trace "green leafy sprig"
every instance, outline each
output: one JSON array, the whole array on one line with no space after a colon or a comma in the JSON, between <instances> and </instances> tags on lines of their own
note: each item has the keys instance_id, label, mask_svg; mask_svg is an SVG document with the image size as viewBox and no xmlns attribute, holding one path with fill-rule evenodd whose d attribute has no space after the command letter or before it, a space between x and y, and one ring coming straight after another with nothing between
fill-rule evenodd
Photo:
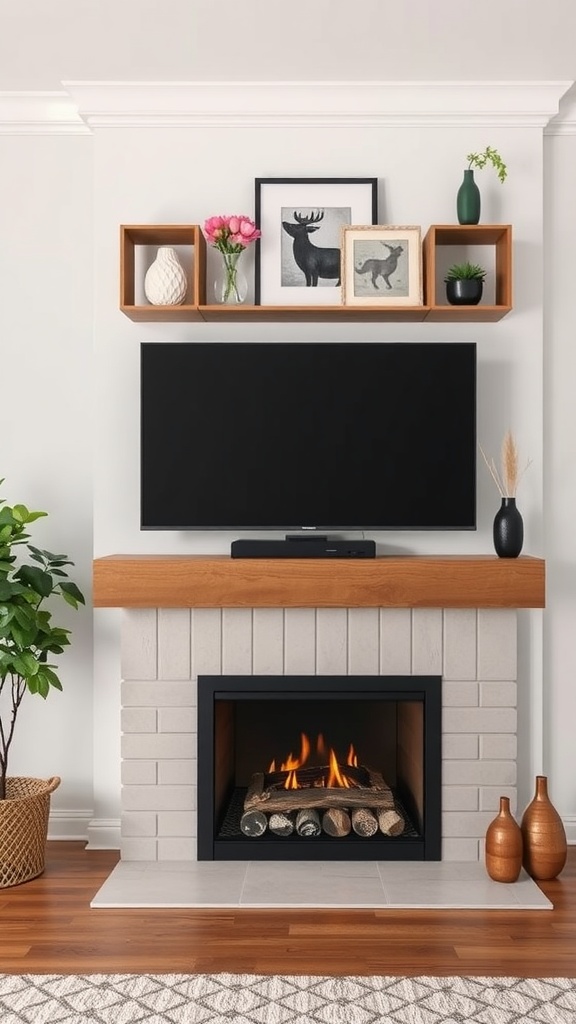
<instances>
[{"instance_id":1,"label":"green leafy sprig","mask_svg":"<svg viewBox=\"0 0 576 1024\"><path fill-rule=\"evenodd\" d=\"M505 181L508 173L507 168L500 155L494 148L487 146L483 152L479 153L470 153L467 155L468 165L468 169L476 168L480 170L484 168L487 163L491 163L494 168L501 183Z\"/></svg>"}]
</instances>

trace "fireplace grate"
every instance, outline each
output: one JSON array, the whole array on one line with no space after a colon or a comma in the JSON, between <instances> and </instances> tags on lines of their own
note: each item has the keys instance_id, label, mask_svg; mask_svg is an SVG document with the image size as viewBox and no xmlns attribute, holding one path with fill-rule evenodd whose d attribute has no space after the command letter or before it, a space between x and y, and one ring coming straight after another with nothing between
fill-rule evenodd
<instances>
[{"instance_id":1,"label":"fireplace grate","mask_svg":"<svg viewBox=\"0 0 576 1024\"><path fill-rule=\"evenodd\" d=\"M248 789L239 787L234 790L216 839L235 840L241 839L251 843L258 843L258 839L248 837L241 831L240 822L244 809L244 800ZM406 823L403 832L398 837L386 836L379 832L372 837L363 838L353 833L346 837L340 838L333 837L323 834L321 840L341 844L345 842L355 842L366 844L372 838L380 841L401 842L406 839L421 839L421 833L417 830L397 793L393 791L394 801L396 810L404 817ZM264 834L267 840L283 844L313 842L294 833L287 837L278 836L268 830Z\"/></svg>"}]
</instances>

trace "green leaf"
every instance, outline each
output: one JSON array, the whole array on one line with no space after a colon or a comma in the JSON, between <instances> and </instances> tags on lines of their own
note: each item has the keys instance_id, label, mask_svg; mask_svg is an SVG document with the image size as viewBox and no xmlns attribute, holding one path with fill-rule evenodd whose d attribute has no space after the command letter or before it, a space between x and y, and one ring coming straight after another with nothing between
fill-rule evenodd
<instances>
[{"instance_id":1,"label":"green leaf","mask_svg":"<svg viewBox=\"0 0 576 1024\"><path fill-rule=\"evenodd\" d=\"M33 608L28 605L16 605L14 608L14 616L20 625L24 628L28 629L32 626L35 631L37 627L36 618L37 618Z\"/></svg>"},{"instance_id":2,"label":"green leaf","mask_svg":"<svg viewBox=\"0 0 576 1024\"><path fill-rule=\"evenodd\" d=\"M43 666L40 673L43 678L47 681L49 685L58 690L62 691L62 685L59 678L50 666Z\"/></svg>"},{"instance_id":3,"label":"green leaf","mask_svg":"<svg viewBox=\"0 0 576 1024\"><path fill-rule=\"evenodd\" d=\"M39 673L37 679L37 691L42 698L46 699L48 695L50 686L48 681L43 675Z\"/></svg>"},{"instance_id":4,"label":"green leaf","mask_svg":"<svg viewBox=\"0 0 576 1024\"><path fill-rule=\"evenodd\" d=\"M42 517L45 517L49 514L45 511L40 511L29 511L26 522L28 523L33 522Z\"/></svg>"},{"instance_id":5,"label":"green leaf","mask_svg":"<svg viewBox=\"0 0 576 1024\"><path fill-rule=\"evenodd\" d=\"M13 598L26 592L26 588L20 583L0 578L0 602L7 602L12 600Z\"/></svg>"},{"instance_id":6,"label":"green leaf","mask_svg":"<svg viewBox=\"0 0 576 1024\"><path fill-rule=\"evenodd\" d=\"M33 589L36 593L42 597L47 597L51 595L54 585L52 577L50 574L34 566L23 565L16 573L16 577Z\"/></svg>"},{"instance_id":7,"label":"green leaf","mask_svg":"<svg viewBox=\"0 0 576 1024\"><path fill-rule=\"evenodd\" d=\"M21 504L16 504L18 505L13 506L12 511L13 516L16 521L23 524L28 521L29 511L25 505Z\"/></svg>"},{"instance_id":8,"label":"green leaf","mask_svg":"<svg viewBox=\"0 0 576 1024\"><path fill-rule=\"evenodd\" d=\"M84 596L74 582L67 582L59 584L62 595L66 601L77 609L78 603L85 605L85 601Z\"/></svg>"},{"instance_id":9,"label":"green leaf","mask_svg":"<svg viewBox=\"0 0 576 1024\"><path fill-rule=\"evenodd\" d=\"M13 660L13 663L15 671L24 678L28 679L35 676L39 670L39 665L34 655L25 651L16 656Z\"/></svg>"}]
</instances>

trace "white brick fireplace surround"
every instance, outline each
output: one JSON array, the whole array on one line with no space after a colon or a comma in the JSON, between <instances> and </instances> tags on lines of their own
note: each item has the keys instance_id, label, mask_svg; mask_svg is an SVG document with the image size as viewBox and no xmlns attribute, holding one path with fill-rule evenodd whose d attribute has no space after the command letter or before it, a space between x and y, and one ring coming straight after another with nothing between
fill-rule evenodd
<instances>
[{"instance_id":1,"label":"white brick fireplace surround","mask_svg":"<svg viewBox=\"0 0 576 1024\"><path fill-rule=\"evenodd\" d=\"M441 674L443 678L442 773L442 860L478 860L485 831L497 810L500 795L508 795L516 806L516 611L500 609L235 609L158 609L124 609L122 629L122 860L196 860L196 710L197 676L223 674L381 675Z\"/></svg>"},{"instance_id":2,"label":"white brick fireplace surround","mask_svg":"<svg viewBox=\"0 0 576 1024\"><path fill-rule=\"evenodd\" d=\"M158 587L158 607L129 607L133 604L150 604L150 598L112 592L104 577L110 566L101 558L101 573L95 572L95 605L122 606L122 770L121 859L141 861L196 861L196 730L197 676L202 675L349 675L442 675L442 860L475 861L481 858L485 829L496 813L500 795L508 795L516 806L517 690L517 607L543 606L544 568L539 559L516 560L515 567L490 559L490 572L532 574L527 593L519 577L511 580L510 607L369 607L370 593L364 593L347 607L261 607L276 599L259 589L251 607L226 607L226 587L215 597L210 588L200 603L193 588L183 600L182 589L172 603L165 594L169 581ZM394 596L389 588L374 604L433 602L434 596ZM495 581L481 593L482 604L505 604L499 578L495 596L485 599ZM255 591L253 580L240 600L232 587L229 604L243 603ZM168 607L173 605L205 603L210 607ZM329 567L307 568L303 572L330 572ZM351 573L375 572L356 565ZM350 596L351 586L346 583L341 594ZM299 597L295 595L283 603L292 605ZM340 597L331 597L329 603L339 605ZM450 603L456 598L447 584ZM320 584L322 603L328 603ZM304 603L311 604L309 589Z\"/></svg>"}]
</instances>

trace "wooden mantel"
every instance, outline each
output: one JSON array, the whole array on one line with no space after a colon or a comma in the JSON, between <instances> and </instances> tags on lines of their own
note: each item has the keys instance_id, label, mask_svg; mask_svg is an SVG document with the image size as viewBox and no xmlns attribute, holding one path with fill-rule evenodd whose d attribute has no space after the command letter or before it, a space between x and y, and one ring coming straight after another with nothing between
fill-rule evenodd
<instances>
[{"instance_id":1,"label":"wooden mantel","mask_svg":"<svg viewBox=\"0 0 576 1024\"><path fill-rule=\"evenodd\" d=\"M346 607L543 608L545 604L545 563L543 559L527 556L503 560L494 555L385 556L374 559L233 559L228 556L144 555L117 554L94 559L93 597L94 607Z\"/></svg>"}]
</instances>

